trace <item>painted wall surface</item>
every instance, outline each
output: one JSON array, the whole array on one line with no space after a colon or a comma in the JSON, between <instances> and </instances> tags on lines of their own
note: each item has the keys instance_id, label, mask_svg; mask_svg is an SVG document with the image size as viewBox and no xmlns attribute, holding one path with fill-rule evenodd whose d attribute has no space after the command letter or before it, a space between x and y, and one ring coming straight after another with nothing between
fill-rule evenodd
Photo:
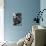
<instances>
[{"instance_id":1,"label":"painted wall surface","mask_svg":"<svg viewBox=\"0 0 46 46\"><path fill-rule=\"evenodd\" d=\"M25 36L29 31L31 31L32 26L34 17L36 17L36 16L35 12L39 11L40 7L40 0L5 0L4 3L5 1L5 5L4 9L5 7L4 12L4 19L5 17L4 22L4 27L5 25L4 29L5 27L4 31L6 32L4 32L5 36L5 40L10 41L17 41L21 38ZM22 14L22 26L13 26L13 14L14 10L16 12L21 12Z\"/></svg>"},{"instance_id":2,"label":"painted wall surface","mask_svg":"<svg viewBox=\"0 0 46 46\"><path fill-rule=\"evenodd\" d=\"M46 26L46 10L43 12L42 18L43 16L43 23L41 20L40 25ZM40 6L41 11L44 9L46 9L46 4L46 0L41 0L40 3L41 1Z\"/></svg>"},{"instance_id":3,"label":"painted wall surface","mask_svg":"<svg viewBox=\"0 0 46 46\"><path fill-rule=\"evenodd\" d=\"M40 25L45 26L46 27L46 11L45 10L42 16L43 17L43 22L41 20ZM40 10L46 9L46 0L42 0L40 1ZM45 44L46 44L46 40L45 40ZM46 36L46 35L45 35ZM45 38L46 38L46 37Z\"/></svg>"}]
</instances>

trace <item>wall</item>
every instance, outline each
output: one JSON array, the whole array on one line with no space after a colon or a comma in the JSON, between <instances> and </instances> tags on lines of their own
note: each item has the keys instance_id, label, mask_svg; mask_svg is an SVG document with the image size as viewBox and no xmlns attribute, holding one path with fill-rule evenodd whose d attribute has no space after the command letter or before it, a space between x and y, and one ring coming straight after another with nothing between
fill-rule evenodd
<instances>
[{"instance_id":1,"label":"wall","mask_svg":"<svg viewBox=\"0 0 46 46\"><path fill-rule=\"evenodd\" d=\"M42 21L40 21L40 25L45 26L46 27L46 11L45 10L42 16L43 17L43 22ZM46 0L42 0L40 1L40 8L41 10L46 9ZM46 44L46 40L45 40L45 44ZM46 36L46 33L45 36ZM46 38L45 39L46 39Z\"/></svg>"},{"instance_id":2,"label":"wall","mask_svg":"<svg viewBox=\"0 0 46 46\"><path fill-rule=\"evenodd\" d=\"M5 25L4 29L5 27L4 32L5 36L5 40L10 41L17 41L21 38L25 36L29 31L31 31L32 26L34 17L36 17L36 16L35 12L39 11L40 7L40 0L5 0L4 3L5 1L5 5L4 9L5 7L4 12L4 19L5 17L4 22L4 27ZM16 12L21 12L22 14L22 26L13 26L13 21L12 16L13 18L13 14L14 10Z\"/></svg>"},{"instance_id":3,"label":"wall","mask_svg":"<svg viewBox=\"0 0 46 46\"><path fill-rule=\"evenodd\" d=\"M41 11L44 9L46 9L46 4L46 0L41 0L40 3L40 7ZM46 10L43 12L43 14L42 18L43 16L43 23L41 20L40 25L46 26Z\"/></svg>"}]
</instances>

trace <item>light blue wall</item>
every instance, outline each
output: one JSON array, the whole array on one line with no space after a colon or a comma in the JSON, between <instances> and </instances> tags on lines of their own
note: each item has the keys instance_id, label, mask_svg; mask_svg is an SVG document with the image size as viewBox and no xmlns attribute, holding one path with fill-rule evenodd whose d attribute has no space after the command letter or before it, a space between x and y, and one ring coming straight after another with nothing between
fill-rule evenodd
<instances>
[{"instance_id":1,"label":"light blue wall","mask_svg":"<svg viewBox=\"0 0 46 46\"><path fill-rule=\"evenodd\" d=\"M41 20L40 25L41 25L46 27L46 10L43 12L42 18L43 16L43 23ZM46 4L46 0L41 0L40 3L40 10L43 11L41 10L46 9Z\"/></svg>"},{"instance_id":2,"label":"light blue wall","mask_svg":"<svg viewBox=\"0 0 46 46\"><path fill-rule=\"evenodd\" d=\"M5 19L4 20L5 24L4 22L5 26L4 24L5 28L4 31L5 29L5 40L10 41L17 41L21 38L25 36L30 30L31 32L32 23L34 22L32 22L34 18L35 17L36 17L35 11L36 12L39 8L40 10L40 1L38 0L6 0L5 3L4 15ZM21 12L22 14L22 26L13 26L13 22L12 17L13 15L13 11L17 12ZM11 9L16 9L14 10Z\"/></svg>"}]
</instances>

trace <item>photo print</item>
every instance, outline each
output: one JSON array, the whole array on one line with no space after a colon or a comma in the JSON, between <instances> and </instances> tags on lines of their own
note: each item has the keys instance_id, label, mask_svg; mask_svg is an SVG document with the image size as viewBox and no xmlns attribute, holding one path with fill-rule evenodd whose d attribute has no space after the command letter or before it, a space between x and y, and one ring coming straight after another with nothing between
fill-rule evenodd
<instances>
[{"instance_id":1,"label":"photo print","mask_svg":"<svg viewBox=\"0 0 46 46\"><path fill-rule=\"evenodd\" d=\"M14 26L19 25L21 25L22 21L22 14L20 13L15 13L15 15L13 17L13 24Z\"/></svg>"}]
</instances>

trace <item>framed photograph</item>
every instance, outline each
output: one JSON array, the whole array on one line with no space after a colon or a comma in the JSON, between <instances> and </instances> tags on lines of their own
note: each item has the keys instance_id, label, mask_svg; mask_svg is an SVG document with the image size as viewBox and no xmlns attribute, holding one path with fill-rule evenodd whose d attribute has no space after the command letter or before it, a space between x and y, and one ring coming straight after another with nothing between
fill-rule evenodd
<instances>
[{"instance_id":1,"label":"framed photograph","mask_svg":"<svg viewBox=\"0 0 46 46\"><path fill-rule=\"evenodd\" d=\"M13 25L21 25L22 21L22 14L20 13L15 13L15 16L13 16Z\"/></svg>"}]
</instances>

